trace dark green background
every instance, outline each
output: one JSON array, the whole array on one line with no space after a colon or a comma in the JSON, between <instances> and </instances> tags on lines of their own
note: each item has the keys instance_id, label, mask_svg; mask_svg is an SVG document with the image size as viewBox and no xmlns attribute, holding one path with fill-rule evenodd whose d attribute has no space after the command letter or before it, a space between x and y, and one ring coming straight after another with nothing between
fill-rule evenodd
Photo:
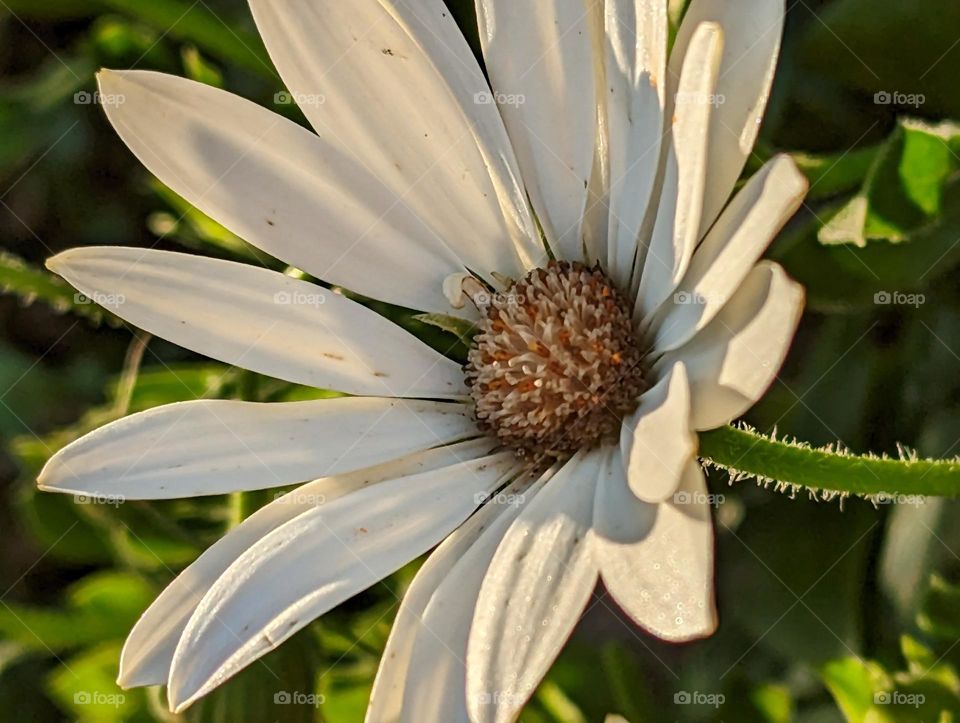
<instances>
[{"instance_id":1,"label":"dark green background","mask_svg":"<svg viewBox=\"0 0 960 723\"><path fill-rule=\"evenodd\" d=\"M150 340L132 390L117 379L130 362L132 331L102 317L41 271L43 260L62 249L89 244L156 245L243 259L245 245L190 211L149 177L110 129L99 107L75 103L75 92L92 91L97 67L157 69L213 82L270 107L281 82L269 68L245 4L239 0L0 0L0 288L0 438L0 709L5 720L166 720L161 692L128 691L121 706L82 704L78 691L113 695L118 649L133 622L157 591L243 512L224 499L101 506L33 492L33 477L48 456L68 440L118 414L201 395L268 400L303 396L302 390L231 371L160 340ZM960 288L955 277L960 250L959 143L950 127L928 125L960 118L960 4L946 0L791 1L780 69L752 169L778 150L794 153L814 182L809 201L769 252L808 287L810 305L783 376L748 418L754 426L818 444L839 442L853 450L898 454L898 442L928 457L955 456L960 445ZM663 644L630 626L608 599L598 598L522 720L591 722L617 712L631 721L947 721L960 714L960 686L953 666L960 660L960 537L956 504L946 501L874 506L861 500L817 502L713 475L710 486L726 499L716 512L720 631L709 641L677 647ZM359 720L397 600L415 565L326 616L269 658L278 681L257 666L189 712L189 720ZM862 244L820 242L820 231L856 195L869 203ZM319 690L327 699L321 709L272 705L275 690ZM925 695L924 706L874 704L877 692ZM923 294L918 306L876 304L877 292ZM683 691L724 697L720 707L675 704ZM881 92L924 96L915 108L876 103ZM450 3L472 39L472 5L458 0ZM376 306L406 323L408 314Z\"/></svg>"}]
</instances>

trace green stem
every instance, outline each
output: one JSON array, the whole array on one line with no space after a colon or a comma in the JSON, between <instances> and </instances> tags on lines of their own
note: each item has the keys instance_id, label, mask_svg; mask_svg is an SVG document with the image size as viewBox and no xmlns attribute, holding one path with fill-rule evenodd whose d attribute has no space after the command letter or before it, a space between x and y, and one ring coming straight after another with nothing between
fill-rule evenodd
<instances>
[{"instance_id":1,"label":"green stem","mask_svg":"<svg viewBox=\"0 0 960 723\"><path fill-rule=\"evenodd\" d=\"M751 431L732 427L725 427L700 434L700 456L732 471L822 491L870 495L914 495L951 497L960 496L960 463L956 460L903 460L851 455L834 451L808 448L774 440Z\"/></svg>"}]
</instances>

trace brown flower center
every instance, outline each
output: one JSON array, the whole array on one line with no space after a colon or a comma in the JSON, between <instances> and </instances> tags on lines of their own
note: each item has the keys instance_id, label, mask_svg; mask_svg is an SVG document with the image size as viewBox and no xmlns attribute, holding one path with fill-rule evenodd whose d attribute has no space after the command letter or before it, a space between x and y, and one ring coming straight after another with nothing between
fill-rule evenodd
<instances>
[{"instance_id":1,"label":"brown flower center","mask_svg":"<svg viewBox=\"0 0 960 723\"><path fill-rule=\"evenodd\" d=\"M636 408L640 396L648 387L643 374L643 351L632 320L632 304L600 270L577 263L551 262L548 267L535 270L500 294L477 294L474 299L485 314L468 355L466 375L479 425L524 457L539 460L562 457L607 440L617 440L622 418Z\"/></svg>"}]
</instances>

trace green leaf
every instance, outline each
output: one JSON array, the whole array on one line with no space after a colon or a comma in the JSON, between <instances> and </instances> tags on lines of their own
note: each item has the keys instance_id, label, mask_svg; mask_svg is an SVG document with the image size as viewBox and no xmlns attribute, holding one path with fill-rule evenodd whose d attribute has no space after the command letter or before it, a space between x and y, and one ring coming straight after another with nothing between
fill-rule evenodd
<instances>
[{"instance_id":1,"label":"green leaf","mask_svg":"<svg viewBox=\"0 0 960 723\"><path fill-rule=\"evenodd\" d=\"M230 25L208 8L206 4L191 2L187 0L152 0L146 3L139 0L100 0L104 5L146 24L176 39L194 44L206 52L231 66L236 66L273 79L277 77L272 64L259 36L244 29Z\"/></svg>"},{"instance_id":2,"label":"green leaf","mask_svg":"<svg viewBox=\"0 0 960 723\"><path fill-rule=\"evenodd\" d=\"M218 88L223 88L223 76L221 72L204 58L196 48L191 45L182 49L181 55L185 71L188 78Z\"/></svg>"},{"instance_id":3,"label":"green leaf","mask_svg":"<svg viewBox=\"0 0 960 723\"><path fill-rule=\"evenodd\" d=\"M867 147L843 152L823 154L793 153L792 156L799 169L805 174L811 184L807 197L807 202L829 198L857 190L867 177L879 150L878 147Z\"/></svg>"},{"instance_id":4,"label":"green leaf","mask_svg":"<svg viewBox=\"0 0 960 723\"><path fill-rule=\"evenodd\" d=\"M927 593L917 620L919 628L932 638L951 642L960 639L960 586L952 585L938 575L933 575L931 579Z\"/></svg>"},{"instance_id":5,"label":"green leaf","mask_svg":"<svg viewBox=\"0 0 960 723\"><path fill-rule=\"evenodd\" d=\"M23 304L30 304L37 300L42 301L61 313L70 312L84 317L96 324L105 321L116 327L122 323L116 316L76 291L60 278L44 270L40 269L9 253L0 252L0 291L18 296Z\"/></svg>"},{"instance_id":6,"label":"green leaf","mask_svg":"<svg viewBox=\"0 0 960 723\"><path fill-rule=\"evenodd\" d=\"M128 573L107 572L90 575L67 589L65 596L65 605L44 607L22 605L10 602L0 607L0 636L40 652L72 649L113 639L122 639L152 599L154 591L142 578Z\"/></svg>"},{"instance_id":7,"label":"green leaf","mask_svg":"<svg viewBox=\"0 0 960 723\"><path fill-rule=\"evenodd\" d=\"M456 317L441 314L431 313L417 314L413 318L424 323L441 329L457 336L468 345L478 330L476 326L467 320Z\"/></svg>"},{"instance_id":8,"label":"green leaf","mask_svg":"<svg viewBox=\"0 0 960 723\"><path fill-rule=\"evenodd\" d=\"M148 222L152 232L161 237L171 236L184 245L204 252L225 253L240 260L264 262L266 257L249 244L197 209L158 180L152 179L149 186L171 209L172 213L160 213L152 215ZM282 264L273 264L277 270L282 269Z\"/></svg>"},{"instance_id":9,"label":"green leaf","mask_svg":"<svg viewBox=\"0 0 960 723\"><path fill-rule=\"evenodd\" d=\"M62 665L57 667L48 679L48 687L53 698L77 720L86 723L106 723L150 720L144 716L145 704L143 693L139 691L122 691L115 682L121 645L117 642L98 646L87 650L68 660Z\"/></svg>"},{"instance_id":10,"label":"green leaf","mask_svg":"<svg viewBox=\"0 0 960 723\"><path fill-rule=\"evenodd\" d=\"M898 459L850 454L829 449L815 449L793 442L780 441L743 428L725 427L700 434L700 455L710 462L728 470L735 479L744 476L801 487L826 493L849 493L874 497L879 504L894 501L922 504L921 496L960 496L960 460L930 460Z\"/></svg>"},{"instance_id":11,"label":"green leaf","mask_svg":"<svg viewBox=\"0 0 960 723\"><path fill-rule=\"evenodd\" d=\"M861 723L867 720L867 716L874 707L874 691L891 685L888 676L879 666L854 658L848 658L826 663L821 672L824 681L849 723ZM888 718L871 718L878 723Z\"/></svg>"},{"instance_id":12,"label":"green leaf","mask_svg":"<svg viewBox=\"0 0 960 723\"><path fill-rule=\"evenodd\" d=\"M823 244L850 244L863 248L871 241L882 240L895 243L907 240L912 232L933 221L941 211L944 192L948 182L960 165L960 161L950 148L950 143L960 136L960 126L950 123L931 125L915 120L904 119L879 151L872 154L872 161L860 191L829 220L818 233Z\"/></svg>"}]
</instances>

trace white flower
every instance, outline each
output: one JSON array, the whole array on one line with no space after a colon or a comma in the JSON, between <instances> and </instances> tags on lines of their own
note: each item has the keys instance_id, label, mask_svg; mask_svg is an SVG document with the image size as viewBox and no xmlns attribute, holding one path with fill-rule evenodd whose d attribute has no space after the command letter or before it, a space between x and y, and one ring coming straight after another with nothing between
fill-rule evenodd
<instances>
[{"instance_id":1,"label":"white flower","mask_svg":"<svg viewBox=\"0 0 960 723\"><path fill-rule=\"evenodd\" d=\"M57 453L40 475L41 488L62 492L158 499L258 489L319 478L258 511L200 557L167 588L136 625L121 656L121 685L168 684L172 709L181 710L322 614L439 544L406 593L376 681L368 721L513 720L564 645L598 582L637 624L667 641L690 640L714 631L712 525L695 435L743 415L773 381L796 329L804 295L776 264L757 260L802 199L806 183L787 157L774 158L726 205L756 137L775 67L783 19L783 0L694 0L668 60L666 0L479 0L480 34L493 91L441 0L252 0L253 15L293 99L323 98L301 105L316 134L223 90L152 72L103 72L99 91L125 99L104 110L128 146L162 182L264 252L325 281L411 308L464 316L482 327L465 370L358 303L307 282L253 266L163 251L108 247L71 250L48 264L87 296L124 299L114 310L132 324L214 359L277 378L356 395L332 400L270 404L204 400L162 407L109 424ZM560 263L549 264L540 230Z\"/></svg>"}]
</instances>

